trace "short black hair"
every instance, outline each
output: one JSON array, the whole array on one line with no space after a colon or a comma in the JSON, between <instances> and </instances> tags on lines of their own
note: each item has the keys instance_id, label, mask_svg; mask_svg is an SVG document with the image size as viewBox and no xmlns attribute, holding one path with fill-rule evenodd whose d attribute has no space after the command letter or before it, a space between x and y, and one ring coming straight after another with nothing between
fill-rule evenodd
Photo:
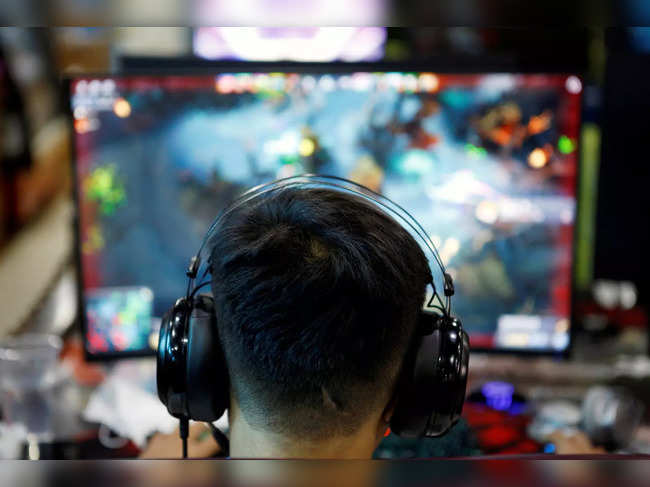
<instances>
[{"instance_id":1,"label":"short black hair","mask_svg":"<svg viewBox=\"0 0 650 487\"><path fill-rule=\"evenodd\" d=\"M274 432L313 438L351 434L362 424L368 413L385 404L390 398L417 321L431 276L427 260L415 239L397 222L375 206L356 196L325 188L285 188L259 197L252 202L225 215L210 243L212 284L219 332L230 374L232 391L248 423L255 427Z\"/></svg>"}]
</instances>

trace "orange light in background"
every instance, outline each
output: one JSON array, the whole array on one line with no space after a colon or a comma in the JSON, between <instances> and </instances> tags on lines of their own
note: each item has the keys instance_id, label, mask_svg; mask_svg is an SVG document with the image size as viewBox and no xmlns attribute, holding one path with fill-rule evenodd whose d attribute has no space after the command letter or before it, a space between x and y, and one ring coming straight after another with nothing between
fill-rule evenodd
<instances>
[{"instance_id":1,"label":"orange light in background","mask_svg":"<svg viewBox=\"0 0 650 487\"><path fill-rule=\"evenodd\" d=\"M113 110L116 115L121 118L127 118L131 113L131 105L125 98L119 98L115 100L113 106Z\"/></svg>"},{"instance_id":2,"label":"orange light in background","mask_svg":"<svg viewBox=\"0 0 650 487\"><path fill-rule=\"evenodd\" d=\"M89 131L90 124L87 118L82 118L80 119L75 120L74 125L75 131L80 134L83 134Z\"/></svg>"},{"instance_id":3,"label":"orange light in background","mask_svg":"<svg viewBox=\"0 0 650 487\"><path fill-rule=\"evenodd\" d=\"M529 166L535 169L539 169L545 166L548 162L548 156L546 152L541 148L537 148L530 153L528 157L528 162Z\"/></svg>"},{"instance_id":4,"label":"orange light in background","mask_svg":"<svg viewBox=\"0 0 650 487\"><path fill-rule=\"evenodd\" d=\"M419 77L418 82L419 90L423 92L433 92L438 90L439 86L439 81L438 77L434 74L430 73L422 73Z\"/></svg>"},{"instance_id":5,"label":"orange light in background","mask_svg":"<svg viewBox=\"0 0 650 487\"><path fill-rule=\"evenodd\" d=\"M232 75L228 74L224 74L219 77L217 81L217 91L221 93L231 93L237 89L237 82L236 78Z\"/></svg>"},{"instance_id":6,"label":"orange light in background","mask_svg":"<svg viewBox=\"0 0 650 487\"><path fill-rule=\"evenodd\" d=\"M529 134L534 135L542 132L546 130L550 127L551 121L551 116L549 112L545 112L539 115L531 117L528 123L528 130Z\"/></svg>"},{"instance_id":7,"label":"orange light in background","mask_svg":"<svg viewBox=\"0 0 650 487\"><path fill-rule=\"evenodd\" d=\"M498 144L502 146L509 144L512 138L512 132L508 129L499 127L492 130L489 135L492 140Z\"/></svg>"}]
</instances>

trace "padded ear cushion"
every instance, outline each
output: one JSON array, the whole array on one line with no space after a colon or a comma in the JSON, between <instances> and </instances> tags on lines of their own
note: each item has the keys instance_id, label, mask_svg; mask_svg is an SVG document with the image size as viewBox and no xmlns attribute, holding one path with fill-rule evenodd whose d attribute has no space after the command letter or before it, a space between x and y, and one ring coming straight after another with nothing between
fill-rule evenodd
<instances>
[{"instance_id":1,"label":"padded ear cushion","mask_svg":"<svg viewBox=\"0 0 650 487\"><path fill-rule=\"evenodd\" d=\"M186 345L187 328L191 308L185 298L179 298L173 308L166 313L162 320L159 335L157 358L157 389L159 398L166 407L171 415L178 417L187 415L186 400L186 356L187 352Z\"/></svg>"},{"instance_id":2,"label":"padded ear cushion","mask_svg":"<svg viewBox=\"0 0 650 487\"><path fill-rule=\"evenodd\" d=\"M398 390L397 406L391 419L391 430L402 437L410 438L442 436L458 421L464 400L467 375L467 365L469 354L469 341L458 320L442 318L423 311L420 329L426 334L420 337L407 357L404 369L404 376Z\"/></svg>"},{"instance_id":3,"label":"padded ear cushion","mask_svg":"<svg viewBox=\"0 0 650 487\"><path fill-rule=\"evenodd\" d=\"M187 409L189 418L198 421L212 422L220 418L228 406L229 400L229 393L228 374L219 339L213 298L207 295L199 295L194 300L189 329L187 346L188 352L186 364L187 372Z\"/></svg>"},{"instance_id":4,"label":"padded ear cushion","mask_svg":"<svg viewBox=\"0 0 650 487\"><path fill-rule=\"evenodd\" d=\"M404 366L404 376L399 387L396 407L391 419L390 426L392 431L399 436L407 438L415 438L422 437L425 433L431 412L435 405L435 400L431 395L431 385L435 380L435 360L439 352L439 331L435 330L430 334L419 338L414 350L410 353Z\"/></svg>"},{"instance_id":5,"label":"padded ear cushion","mask_svg":"<svg viewBox=\"0 0 650 487\"><path fill-rule=\"evenodd\" d=\"M432 389L432 394L435 399L435 405L427 426L425 435L429 437L443 436L459 419L461 414L466 392L469 355L469 340L468 336L461 326L460 321L454 318L442 318L440 328L440 351L436 365L436 381Z\"/></svg>"}]
</instances>

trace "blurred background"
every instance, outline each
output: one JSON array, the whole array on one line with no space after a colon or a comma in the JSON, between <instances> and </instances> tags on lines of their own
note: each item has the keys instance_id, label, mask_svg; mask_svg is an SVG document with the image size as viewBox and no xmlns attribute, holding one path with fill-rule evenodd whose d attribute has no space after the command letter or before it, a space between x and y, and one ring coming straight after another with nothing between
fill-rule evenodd
<instances>
[{"instance_id":1,"label":"blurred background","mask_svg":"<svg viewBox=\"0 0 650 487\"><path fill-rule=\"evenodd\" d=\"M354 178L399 199L422 182L421 166L454 159L452 149L462 146L465 179L455 179L449 191L483 194L486 181L497 187L499 174L522 174L528 201L537 196L550 198L544 213L565 220L537 235L500 221L492 205L472 208L481 227L469 227L455 240L440 230L439 242L466 295L478 288L500 289L500 304L488 293L484 306L459 296L460 315L476 323L465 419L446 438L407 442L390 434L375 455L384 458L519 453L650 453L649 266L648 115L650 108L650 28L601 27L543 29L330 27L253 28L229 27L76 27L30 28L0 28L0 376L3 396L0 423L0 458L84 458L133 457L145 450L152 433L173 431L175 425L155 396L154 365L156 318L183 282L183 267L196 245L166 251L180 254L164 271L175 279L168 284L158 275L130 275L139 245L155 246L148 236L135 235L145 217L158 226L156 213L168 166L182 183L177 203L195 216L187 239L197 242L214 213L209 213L252 183L316 168ZM145 164L160 140L154 120L180 116L218 94L236 95L225 73L263 73L258 82L269 83L276 68L284 85L282 98L266 87L265 102L292 104L288 86L292 72L304 90L319 89L325 76L340 84L344 72L399 73L397 84L413 81L420 105L411 108L405 95L390 126L397 142L407 135L412 144L384 162L381 147L371 160L354 152L356 166L341 165L321 132L317 115L297 129L296 154L278 156L278 167L259 162L252 174L233 171L239 153L219 153L226 161L206 177L189 162ZM267 114L246 115L241 88L238 99L215 107L216 118L203 123L259 124ZM499 267L478 252L463 254L464 239L493 241ZM188 122L174 132L187 134L171 150L184 151L183 141L198 141L210 150L209 136ZM507 82L498 103L481 102L481 81ZM489 135L498 129L511 138L524 126L529 129L520 153ZM532 262L554 262L521 277L513 270L508 281L508 257L520 268ZM324 102L315 107L344 124L353 114ZM453 101L470 92L474 118L462 118ZM143 320L146 332L130 338L128 327ZM82 23L85 2L75 2L74 23ZM534 128L549 116L558 121L550 130ZM457 204L450 213L449 226L464 215ZM120 226L113 217L114 212L135 218ZM193 201L197 193L211 199L208 208ZM561 283L547 283L544 272L559 274ZM11 15L30 10L30 2L20 2ZM406 201L420 219L420 200ZM446 116L443 129L434 124L438 111ZM534 280L544 281L543 294L537 297ZM284 74L273 62L292 63ZM355 127L371 130L372 123L355 121ZM121 1L120 16L135 6ZM294 143L280 137L273 147ZM203 187L193 178L213 178ZM483 135L480 122L495 130ZM207 79L210 95L200 91ZM547 320L553 331L543 335Z\"/></svg>"}]
</instances>

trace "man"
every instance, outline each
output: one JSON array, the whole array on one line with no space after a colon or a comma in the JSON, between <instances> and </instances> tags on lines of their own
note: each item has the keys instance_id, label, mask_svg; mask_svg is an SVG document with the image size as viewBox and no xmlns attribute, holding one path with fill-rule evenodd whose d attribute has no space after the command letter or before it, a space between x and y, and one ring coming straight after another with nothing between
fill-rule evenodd
<instances>
[{"instance_id":1,"label":"man","mask_svg":"<svg viewBox=\"0 0 650 487\"><path fill-rule=\"evenodd\" d=\"M313 188L276 191L228 214L211 242L212 282L219 332L229 371L231 390L229 417L230 456L254 458L370 458L389 427L399 376L431 278L428 262L417 242L395 221L364 200L337 191ZM201 447L190 438L189 455L206 453L206 443ZM164 456L155 441L145 456Z\"/></svg>"},{"instance_id":2,"label":"man","mask_svg":"<svg viewBox=\"0 0 650 487\"><path fill-rule=\"evenodd\" d=\"M429 265L417 242L397 222L358 198L328 189L287 189L262 198L227 215L212 243L212 290L215 301L218 326L231 381L229 417L231 457L370 458L389 426L401 366L416 326L430 276Z\"/></svg>"},{"instance_id":3,"label":"man","mask_svg":"<svg viewBox=\"0 0 650 487\"><path fill-rule=\"evenodd\" d=\"M393 412L402 364L409 347L430 278L428 263L417 242L397 223L372 206L349 195L325 189L301 189L274 193L228 215L212 242L212 290L216 306L219 332L225 354L231 383L229 417L230 457L240 458L370 458L386 432ZM211 456L220 452L207 427L197 422L190 426L189 457ZM156 435L141 456L145 458L179 457L178 432L170 435ZM581 452L565 448L558 442L559 451Z\"/></svg>"}]
</instances>

